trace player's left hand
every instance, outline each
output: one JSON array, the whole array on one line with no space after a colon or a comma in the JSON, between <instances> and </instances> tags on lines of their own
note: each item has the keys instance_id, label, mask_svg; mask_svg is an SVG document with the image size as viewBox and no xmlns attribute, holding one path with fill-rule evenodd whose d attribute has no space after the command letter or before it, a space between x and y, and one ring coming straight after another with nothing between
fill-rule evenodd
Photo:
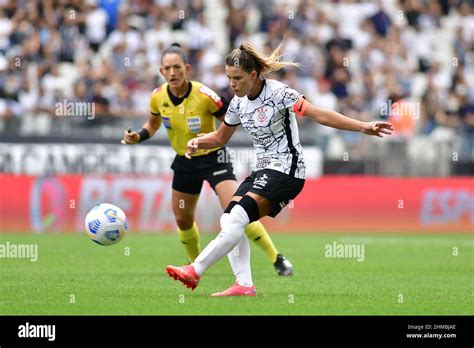
<instances>
[{"instance_id":1,"label":"player's left hand","mask_svg":"<svg viewBox=\"0 0 474 348\"><path fill-rule=\"evenodd\" d=\"M390 135L391 135L393 131L393 127L392 123L375 121L376 122L365 122L365 127L363 131L361 132L367 135L372 135L377 136L381 138L383 138L383 134Z\"/></svg>"}]
</instances>

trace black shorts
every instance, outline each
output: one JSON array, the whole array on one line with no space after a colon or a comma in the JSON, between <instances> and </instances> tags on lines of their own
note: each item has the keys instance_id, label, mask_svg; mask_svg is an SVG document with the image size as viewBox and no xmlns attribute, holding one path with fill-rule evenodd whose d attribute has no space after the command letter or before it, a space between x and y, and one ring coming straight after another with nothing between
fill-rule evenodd
<instances>
[{"instance_id":1,"label":"black shorts","mask_svg":"<svg viewBox=\"0 0 474 348\"><path fill-rule=\"evenodd\" d=\"M250 176L245 179L238 188L234 195L235 196L243 196L248 192L252 192L268 199L272 203L271 210L267 216L274 217L292 200L300 193L303 188L305 181L304 179L298 179L281 172L271 169L264 169L252 172Z\"/></svg>"},{"instance_id":2,"label":"black shorts","mask_svg":"<svg viewBox=\"0 0 474 348\"><path fill-rule=\"evenodd\" d=\"M171 167L174 171L172 186L173 189L180 192L192 194L200 194L204 180L206 180L214 190L217 184L225 180L236 180L233 170L232 163L227 160L229 157L227 153L227 149L224 147L209 154L188 159L183 156L176 155Z\"/></svg>"}]
</instances>

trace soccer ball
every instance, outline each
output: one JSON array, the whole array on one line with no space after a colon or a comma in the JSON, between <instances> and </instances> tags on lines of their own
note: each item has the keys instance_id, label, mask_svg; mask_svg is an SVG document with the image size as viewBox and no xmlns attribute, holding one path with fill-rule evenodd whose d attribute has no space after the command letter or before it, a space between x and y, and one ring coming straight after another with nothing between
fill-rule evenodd
<instances>
[{"instance_id":1,"label":"soccer ball","mask_svg":"<svg viewBox=\"0 0 474 348\"><path fill-rule=\"evenodd\" d=\"M103 203L95 206L89 211L85 218L85 227L87 234L94 243L106 246L118 243L124 236L128 228L127 218L124 212L116 206L108 203Z\"/></svg>"}]
</instances>

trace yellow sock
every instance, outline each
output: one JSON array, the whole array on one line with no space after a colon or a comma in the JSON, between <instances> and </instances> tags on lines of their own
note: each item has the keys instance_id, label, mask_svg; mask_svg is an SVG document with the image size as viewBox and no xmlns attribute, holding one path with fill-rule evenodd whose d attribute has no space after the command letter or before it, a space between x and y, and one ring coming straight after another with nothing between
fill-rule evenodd
<instances>
[{"instance_id":1,"label":"yellow sock","mask_svg":"<svg viewBox=\"0 0 474 348\"><path fill-rule=\"evenodd\" d=\"M260 249L262 249L271 261L273 264L276 260L278 252L273 243L265 228L259 221L255 221L247 226L245 231L247 238L251 241L255 242Z\"/></svg>"},{"instance_id":2,"label":"yellow sock","mask_svg":"<svg viewBox=\"0 0 474 348\"><path fill-rule=\"evenodd\" d=\"M193 262L200 253L200 239L199 230L195 222L189 230L181 230L178 226L177 233L178 231L178 236L181 242L184 246L187 254L187 256L190 262Z\"/></svg>"}]
</instances>

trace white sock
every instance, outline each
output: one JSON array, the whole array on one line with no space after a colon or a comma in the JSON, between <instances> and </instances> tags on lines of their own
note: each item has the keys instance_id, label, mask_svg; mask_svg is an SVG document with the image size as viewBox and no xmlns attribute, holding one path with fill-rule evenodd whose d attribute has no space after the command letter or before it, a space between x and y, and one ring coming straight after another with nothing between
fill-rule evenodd
<instances>
[{"instance_id":1,"label":"white sock","mask_svg":"<svg viewBox=\"0 0 474 348\"><path fill-rule=\"evenodd\" d=\"M249 217L241 205L235 205L229 214L223 214L221 218L221 231L214 240L209 243L192 264L197 274L201 275L211 266L235 248L245 234L245 229L249 223Z\"/></svg>"},{"instance_id":2,"label":"white sock","mask_svg":"<svg viewBox=\"0 0 474 348\"><path fill-rule=\"evenodd\" d=\"M228 254L228 258L232 268L234 274L236 278L237 283L242 286L249 287L253 286L250 263L250 247L248 239L245 233L235 248Z\"/></svg>"}]
</instances>

